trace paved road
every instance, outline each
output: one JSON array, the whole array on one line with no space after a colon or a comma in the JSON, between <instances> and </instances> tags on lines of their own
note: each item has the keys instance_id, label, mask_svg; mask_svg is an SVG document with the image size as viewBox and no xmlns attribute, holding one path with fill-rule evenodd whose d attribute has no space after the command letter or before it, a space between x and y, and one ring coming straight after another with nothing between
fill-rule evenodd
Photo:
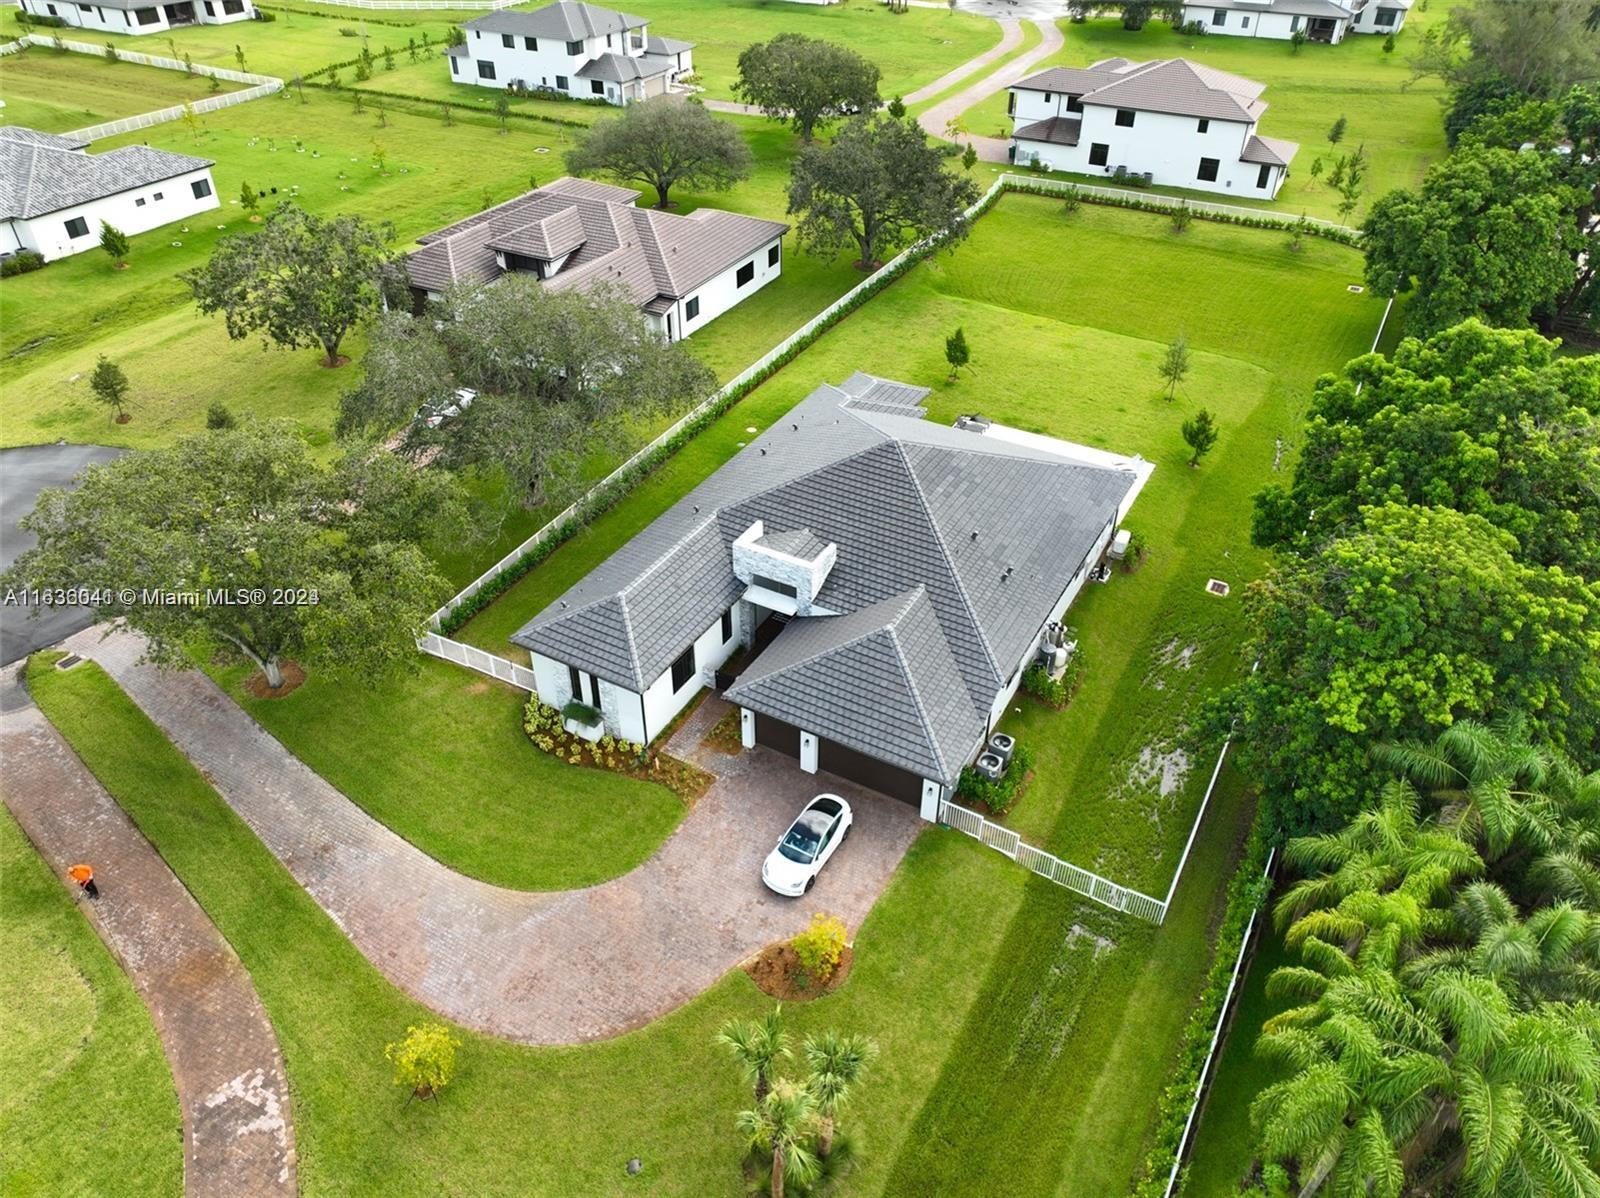
<instances>
[{"instance_id":1,"label":"paved road","mask_svg":"<svg viewBox=\"0 0 1600 1198\"><path fill-rule=\"evenodd\" d=\"M0 570L9 567L18 555L35 543L35 538L17 529L21 518L32 511L40 489L67 485L86 465L108 461L125 451L119 449L78 445L47 445L0 450ZM49 608L36 618L29 615L31 610L0 606L0 665L8 664L90 625L94 614L87 608Z\"/></svg>"},{"instance_id":2,"label":"paved road","mask_svg":"<svg viewBox=\"0 0 1600 1198\"><path fill-rule=\"evenodd\" d=\"M934 105L919 116L919 124L931 137L948 138L946 128L950 120L1033 72L1036 64L1056 53L1064 43L1063 33L1053 20L1037 19L1033 21L1043 38L1039 45L1012 60L954 96ZM1003 163L1009 160L1007 139L963 134L957 140L973 143L982 161Z\"/></svg>"},{"instance_id":3,"label":"paved road","mask_svg":"<svg viewBox=\"0 0 1600 1198\"><path fill-rule=\"evenodd\" d=\"M48 865L63 882L69 865L86 860L95 867L102 894L95 903L79 900L86 915L147 1004L173 1074L183 1120L185 1193L191 1198L291 1198L296 1192L296 1164L288 1087L276 1036L244 967L212 922L154 849L37 708L12 669L0 681L0 754L5 758L5 802Z\"/></svg>"},{"instance_id":4,"label":"paved road","mask_svg":"<svg viewBox=\"0 0 1600 1198\"><path fill-rule=\"evenodd\" d=\"M860 925L922 825L915 808L826 775L805 775L792 760L763 747L720 760L722 774L654 857L625 876L589 889L532 894L492 886L455 873L376 821L288 751L202 673L163 671L138 663L144 643L137 635L120 631L103 640L98 626L69 639L72 650L100 662L208 780L377 968L420 1002L468 1027L524 1043L569 1044L615 1036L650 1021L694 997L766 944L798 934L818 909L839 915L851 929ZM850 844L837 855L805 900L785 900L764 889L759 864L806 800L825 788L845 795L857 811ZM696 743L719 711L714 701L703 704L678 734Z\"/></svg>"}]
</instances>

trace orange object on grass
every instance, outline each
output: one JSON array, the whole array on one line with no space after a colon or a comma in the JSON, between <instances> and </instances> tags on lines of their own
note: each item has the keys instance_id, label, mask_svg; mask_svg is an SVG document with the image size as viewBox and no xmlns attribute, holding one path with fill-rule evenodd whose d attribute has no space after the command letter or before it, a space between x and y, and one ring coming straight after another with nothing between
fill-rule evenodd
<instances>
[{"instance_id":1,"label":"orange object on grass","mask_svg":"<svg viewBox=\"0 0 1600 1198\"><path fill-rule=\"evenodd\" d=\"M81 885L93 879L94 873L93 868L86 864L75 864L69 868L68 874L73 880Z\"/></svg>"}]
</instances>

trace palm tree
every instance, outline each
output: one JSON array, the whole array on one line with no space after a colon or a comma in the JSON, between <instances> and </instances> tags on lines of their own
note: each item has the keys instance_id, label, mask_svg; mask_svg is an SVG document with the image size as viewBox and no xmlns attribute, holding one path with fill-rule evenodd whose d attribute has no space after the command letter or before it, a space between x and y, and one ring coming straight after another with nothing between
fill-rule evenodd
<instances>
[{"instance_id":1,"label":"palm tree","mask_svg":"<svg viewBox=\"0 0 1600 1198\"><path fill-rule=\"evenodd\" d=\"M789 1080L778 1080L759 1102L756 1108L740 1112L735 1126L748 1140L752 1148L771 1153L771 1198L783 1198L787 1178L791 1176L803 1185L815 1178L820 1168L817 1156L806 1147L805 1142L817 1129L816 1101L809 1087Z\"/></svg>"},{"instance_id":2,"label":"palm tree","mask_svg":"<svg viewBox=\"0 0 1600 1198\"><path fill-rule=\"evenodd\" d=\"M781 1003L760 1021L734 1019L727 1022L717 1034L717 1040L727 1047L753 1086L755 1100L758 1106L765 1100L771 1087L773 1074L780 1061L791 1056L789 1035L781 1028Z\"/></svg>"},{"instance_id":3,"label":"palm tree","mask_svg":"<svg viewBox=\"0 0 1600 1198\"><path fill-rule=\"evenodd\" d=\"M808 1082L816 1106L819 1124L817 1156L825 1160L832 1151L837 1117L853 1086L858 1083L878 1049L875 1042L868 1037L857 1034L844 1034L832 1029L806 1039L801 1050L812 1072Z\"/></svg>"}]
</instances>

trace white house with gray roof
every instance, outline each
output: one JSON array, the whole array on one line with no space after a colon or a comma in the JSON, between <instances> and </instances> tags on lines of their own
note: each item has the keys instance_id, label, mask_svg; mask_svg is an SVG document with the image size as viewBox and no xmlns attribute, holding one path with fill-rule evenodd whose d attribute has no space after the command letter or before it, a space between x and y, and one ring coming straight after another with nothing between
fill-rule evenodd
<instances>
[{"instance_id":1,"label":"white house with gray roof","mask_svg":"<svg viewBox=\"0 0 1600 1198\"><path fill-rule=\"evenodd\" d=\"M787 224L714 209L699 209L687 215L636 208L637 191L584 179L562 178L420 239L421 247L406 258L410 284L418 310L456 283L489 283L511 272L531 274L552 289L606 287L628 296L664 338L673 341L687 337L782 274L782 240Z\"/></svg>"},{"instance_id":2,"label":"white house with gray roof","mask_svg":"<svg viewBox=\"0 0 1600 1198\"><path fill-rule=\"evenodd\" d=\"M60 19L69 25L95 31L135 35L167 32L175 28L195 24L224 24L254 19L255 10L251 0L179 0L173 3L150 3L146 0L20 0L21 10L39 16Z\"/></svg>"},{"instance_id":3,"label":"white house with gray roof","mask_svg":"<svg viewBox=\"0 0 1600 1198\"><path fill-rule=\"evenodd\" d=\"M927 389L856 373L837 386L823 384L684 498L511 637L530 652L539 697L557 708L575 700L599 710L609 733L641 743L656 738L699 690L716 684L740 708L744 744L763 744L796 758L804 771L829 771L914 804L929 818L1006 709L1051 622L1063 617L1153 469L1149 463L986 422L954 428L924 420ZM723 669L746 650L733 679Z\"/></svg>"},{"instance_id":4,"label":"white house with gray roof","mask_svg":"<svg viewBox=\"0 0 1600 1198\"><path fill-rule=\"evenodd\" d=\"M676 81L693 72L693 43L651 35L647 19L572 0L560 0L532 12L507 8L465 23L465 42L446 51L452 81L486 87L550 91L575 98L598 99L619 106L665 94Z\"/></svg>"},{"instance_id":5,"label":"white house with gray roof","mask_svg":"<svg viewBox=\"0 0 1600 1198\"><path fill-rule=\"evenodd\" d=\"M1210 35L1292 40L1296 32L1303 32L1309 41L1337 44L1349 33L1388 34L1400 31L1413 0L1203 0L1199 3L1184 3L1179 24L1198 23Z\"/></svg>"},{"instance_id":6,"label":"white house with gray roof","mask_svg":"<svg viewBox=\"0 0 1600 1198\"><path fill-rule=\"evenodd\" d=\"M1182 58L1139 63L1112 57L1085 67L1053 67L1024 79L1009 89L1013 130L1010 155L1016 164L1097 175L1146 174L1152 183L1248 198L1275 199L1298 147L1295 143L1259 135L1257 125L1268 106L1260 97L1265 85Z\"/></svg>"},{"instance_id":7,"label":"white house with gray roof","mask_svg":"<svg viewBox=\"0 0 1600 1198\"><path fill-rule=\"evenodd\" d=\"M0 127L0 255L32 249L49 261L98 247L102 220L130 236L219 207L211 172L212 161L134 144L99 154L85 153L86 143L17 126Z\"/></svg>"}]
</instances>

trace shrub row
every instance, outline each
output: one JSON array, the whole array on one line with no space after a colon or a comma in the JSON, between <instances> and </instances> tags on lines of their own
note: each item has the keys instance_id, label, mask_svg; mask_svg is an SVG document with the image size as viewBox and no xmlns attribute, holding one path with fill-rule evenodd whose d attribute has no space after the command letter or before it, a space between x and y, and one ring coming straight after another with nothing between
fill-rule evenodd
<instances>
[{"instance_id":1,"label":"shrub row","mask_svg":"<svg viewBox=\"0 0 1600 1198\"><path fill-rule=\"evenodd\" d=\"M991 814L997 817L1005 815L1020 797L1031 772L1032 754L1027 747L1019 742L1015 747L1008 768L999 780L992 780L979 773L973 765L963 767L957 783L957 795L970 803L982 802Z\"/></svg>"},{"instance_id":2,"label":"shrub row","mask_svg":"<svg viewBox=\"0 0 1600 1198\"><path fill-rule=\"evenodd\" d=\"M1183 1033L1175 1069L1159 1100L1154 1146L1145 1161L1141 1178L1133 1190L1133 1198L1163 1198L1169 1176L1181 1148L1184 1131L1226 998L1244 934L1252 915L1263 906L1272 885L1264 875L1270 842L1259 814L1249 836L1244 855L1229 885L1227 904L1218 934L1213 961L1203 989Z\"/></svg>"},{"instance_id":3,"label":"shrub row","mask_svg":"<svg viewBox=\"0 0 1600 1198\"><path fill-rule=\"evenodd\" d=\"M1086 667L1085 651L1081 645L1072 653L1061 679L1052 679L1045 668L1038 664L1030 665L1024 672L1021 684L1024 691L1054 708L1063 709L1069 704L1081 685Z\"/></svg>"},{"instance_id":4,"label":"shrub row","mask_svg":"<svg viewBox=\"0 0 1600 1198\"><path fill-rule=\"evenodd\" d=\"M347 11L337 13L311 9L289 4L276 3L267 8L256 6L256 12L280 11L305 16L333 20L352 20L352 14ZM415 22L374 17L363 11L358 15L362 23L405 28L415 28Z\"/></svg>"},{"instance_id":5,"label":"shrub row","mask_svg":"<svg viewBox=\"0 0 1600 1198\"><path fill-rule=\"evenodd\" d=\"M39 252L23 249L0 262L0 277L11 277L31 272L40 269L46 264Z\"/></svg>"}]
</instances>

